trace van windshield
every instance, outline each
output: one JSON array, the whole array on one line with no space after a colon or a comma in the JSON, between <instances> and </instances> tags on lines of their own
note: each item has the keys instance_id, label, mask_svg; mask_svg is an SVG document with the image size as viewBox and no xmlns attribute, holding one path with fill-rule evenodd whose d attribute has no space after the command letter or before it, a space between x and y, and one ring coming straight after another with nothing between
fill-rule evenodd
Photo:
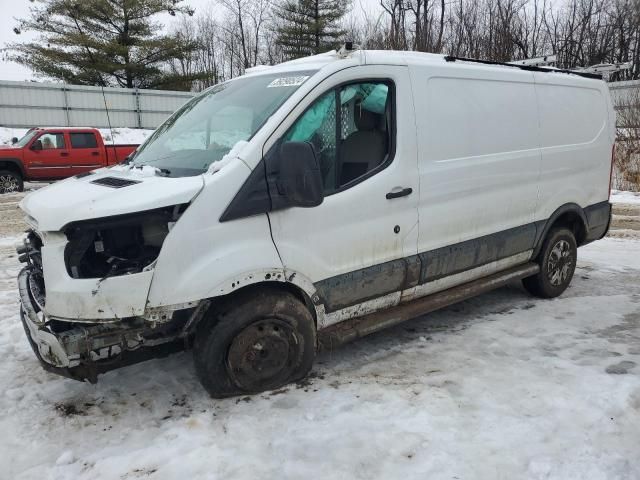
<instances>
[{"instance_id":1,"label":"van windshield","mask_svg":"<svg viewBox=\"0 0 640 480\"><path fill-rule=\"evenodd\" d=\"M252 76L238 79L214 86L188 102L159 127L138 150L131 162L135 166L149 165L161 169L165 175L174 177L197 175L206 171L211 164L220 160L230 151L237 142L249 140L290 95L300 87L315 71L303 71Z\"/></svg>"}]
</instances>

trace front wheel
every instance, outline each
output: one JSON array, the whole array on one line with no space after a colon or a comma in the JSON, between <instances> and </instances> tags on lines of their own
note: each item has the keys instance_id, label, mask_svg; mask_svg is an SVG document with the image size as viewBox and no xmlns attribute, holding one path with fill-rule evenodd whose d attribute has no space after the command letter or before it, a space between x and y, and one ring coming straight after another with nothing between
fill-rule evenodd
<instances>
[{"instance_id":1,"label":"front wheel","mask_svg":"<svg viewBox=\"0 0 640 480\"><path fill-rule=\"evenodd\" d=\"M207 391L215 398L257 393L278 388L305 377L311 369L315 357L316 337L314 320L308 308L291 293L266 288L260 291L240 292L230 301L211 311L197 329L193 347L194 361L197 375Z\"/></svg>"},{"instance_id":2,"label":"front wheel","mask_svg":"<svg viewBox=\"0 0 640 480\"><path fill-rule=\"evenodd\" d=\"M573 232L566 228L554 228L547 235L538 258L540 269L539 274L523 279L523 285L525 289L535 296L542 298L555 298L564 292L571 282L576 267L577 255L577 244Z\"/></svg>"},{"instance_id":3,"label":"front wheel","mask_svg":"<svg viewBox=\"0 0 640 480\"><path fill-rule=\"evenodd\" d=\"M19 192L23 191L23 182L22 178L20 174L10 170L0 170L0 194L5 193L12 193Z\"/></svg>"}]
</instances>

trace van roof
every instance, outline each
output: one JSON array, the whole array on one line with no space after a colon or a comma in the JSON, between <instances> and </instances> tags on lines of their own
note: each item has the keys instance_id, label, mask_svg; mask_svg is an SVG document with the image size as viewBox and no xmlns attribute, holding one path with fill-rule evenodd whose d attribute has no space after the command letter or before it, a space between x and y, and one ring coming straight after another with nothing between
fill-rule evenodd
<instances>
[{"instance_id":1,"label":"van roof","mask_svg":"<svg viewBox=\"0 0 640 480\"><path fill-rule=\"evenodd\" d=\"M320 54L288 61L272 66L259 66L247 69L246 74L261 72L312 69L319 69L338 61L349 60L362 64L395 65L435 65L445 63L458 62L470 68L476 68L480 66L497 68L502 70L506 68L540 72L569 74L594 79L603 79L600 75L568 70L559 69L554 67L540 67L497 62L445 55L411 51L373 50L359 50L355 49L342 55L335 50Z\"/></svg>"}]
</instances>

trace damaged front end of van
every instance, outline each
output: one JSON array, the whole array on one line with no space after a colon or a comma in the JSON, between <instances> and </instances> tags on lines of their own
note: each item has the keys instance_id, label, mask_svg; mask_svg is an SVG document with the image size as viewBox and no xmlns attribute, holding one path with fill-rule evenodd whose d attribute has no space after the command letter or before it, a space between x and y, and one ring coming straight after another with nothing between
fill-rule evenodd
<instances>
[{"instance_id":1,"label":"damaged front end of van","mask_svg":"<svg viewBox=\"0 0 640 480\"><path fill-rule=\"evenodd\" d=\"M98 374L126 365L177 351L183 348L189 322L200 311L196 302L153 309L146 305L155 265L163 243L188 206L191 199L203 188L200 176L183 179L167 198L160 200L157 195L165 179L155 176L139 178L134 169L121 168L121 171L103 171L84 177L76 177L33 193L21 203L30 227L17 250L19 260L24 265L18 277L21 319L30 344L44 369L71 378L96 382ZM108 194L117 182L120 196L126 195L126 184L137 186L138 200L119 198L116 203ZM68 208L52 210L62 197L69 204ZM147 199L154 198L154 208L148 208ZM101 211L105 216L95 217ZM167 206L155 207L159 203Z\"/></svg>"},{"instance_id":2,"label":"damaged front end of van","mask_svg":"<svg viewBox=\"0 0 640 480\"><path fill-rule=\"evenodd\" d=\"M270 235L269 223L264 215L226 224L220 221L228 205L253 172L263 172L257 166L265 139L286 114L287 108L277 118L274 114L314 72L305 65L289 70L248 75L213 87L189 100L160 126L124 164L84 173L30 193L20 204L30 229L17 251L24 266L18 277L21 317L29 342L45 369L71 378L96 382L98 374L150 358L161 356L189 347L192 333L215 299L264 278L285 281L282 265ZM269 204L269 198L263 194L247 206Z\"/></svg>"}]
</instances>

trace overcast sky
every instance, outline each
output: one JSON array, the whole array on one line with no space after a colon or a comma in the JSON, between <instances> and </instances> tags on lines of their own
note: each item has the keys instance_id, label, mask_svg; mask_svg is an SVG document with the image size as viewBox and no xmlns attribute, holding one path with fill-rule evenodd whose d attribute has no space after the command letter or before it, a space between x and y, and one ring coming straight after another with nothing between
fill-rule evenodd
<instances>
[{"instance_id":1,"label":"overcast sky","mask_svg":"<svg viewBox=\"0 0 640 480\"><path fill-rule=\"evenodd\" d=\"M28 33L24 33L17 35L12 31L18 24L16 19L28 16L30 7L33 5L29 0L0 0L0 80L15 80L20 81L34 79L36 78L30 70L16 63L5 61L3 57L8 51L6 45L15 42L27 41L35 38L35 35ZM198 11L202 10L214 0L185 0L183 5L189 5ZM166 14L165 18L159 19L166 26L171 22L176 20L172 17Z\"/></svg>"},{"instance_id":2,"label":"overcast sky","mask_svg":"<svg viewBox=\"0 0 640 480\"><path fill-rule=\"evenodd\" d=\"M17 24L13 17L21 17L27 15L31 4L28 0L0 0L0 49L4 49L6 44L22 38L30 38L27 36L22 35L18 36L12 30ZM25 80L32 77L31 73L26 69L19 65L12 62L7 62L2 59L7 51L3 50L0 56L0 80Z\"/></svg>"},{"instance_id":3,"label":"overcast sky","mask_svg":"<svg viewBox=\"0 0 640 480\"><path fill-rule=\"evenodd\" d=\"M16 35L13 30L18 24L15 18L21 18L29 15L29 9L33 4L28 0L0 0L0 80L14 80L18 81L34 79L36 78L29 70L18 64L4 60L7 50L6 45L13 42L27 41L36 38L32 33L24 32L20 35ZM206 10L209 5L213 4L214 0L184 0L184 5L188 5L196 9L196 12ZM363 4L374 8L378 7L378 0L354 0L354 9L361 11L360 5ZM165 14L160 20L166 26L176 19Z\"/></svg>"}]
</instances>

